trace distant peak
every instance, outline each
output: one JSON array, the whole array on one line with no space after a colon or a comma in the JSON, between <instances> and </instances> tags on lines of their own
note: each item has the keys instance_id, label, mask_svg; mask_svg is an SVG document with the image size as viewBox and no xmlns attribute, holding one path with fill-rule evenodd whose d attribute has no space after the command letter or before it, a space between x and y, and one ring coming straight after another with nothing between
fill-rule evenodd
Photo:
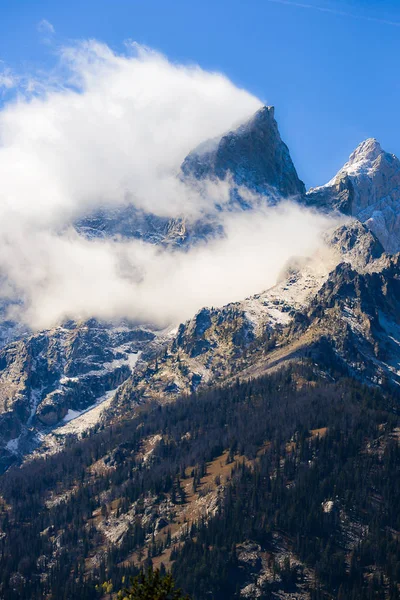
<instances>
[{"instance_id":1,"label":"distant peak","mask_svg":"<svg viewBox=\"0 0 400 600\"><path fill-rule=\"evenodd\" d=\"M360 162L362 160L375 161L383 152L380 143L374 138L369 138L364 141L359 144L359 145L351 155L349 159L348 164L352 165L352 164Z\"/></svg>"}]
</instances>

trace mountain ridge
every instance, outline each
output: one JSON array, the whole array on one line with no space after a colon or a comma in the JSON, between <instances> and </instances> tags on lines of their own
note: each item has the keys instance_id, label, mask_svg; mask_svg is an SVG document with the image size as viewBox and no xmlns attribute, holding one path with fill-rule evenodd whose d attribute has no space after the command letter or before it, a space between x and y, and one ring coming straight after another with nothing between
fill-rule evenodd
<instances>
[{"instance_id":1,"label":"mountain ridge","mask_svg":"<svg viewBox=\"0 0 400 600\"><path fill-rule=\"evenodd\" d=\"M369 138L357 148L341 171L325 186L306 192L278 132L272 108L265 108L246 125L207 146L203 164L195 153L182 169L189 176L230 178L233 184L228 210L252 210L259 202L272 203L295 190L298 202L320 211L341 213L340 221L323 233L323 246L310 257L293 256L272 288L221 307L202 307L191 319L162 331L133 323L69 322L47 331L28 334L0 349L0 469L0 539L2 543L0 595L6 600L59 600L91 600L102 595L97 586L107 581L121 587L126 576L146 566L171 568L178 581L196 600L254 598L313 600L361 599L399 600L399 504L400 424L398 413L400 374L400 254L392 253L399 232L388 211L396 212L398 161ZM83 237L124 235L183 252L191 243L221 234L217 223L157 220L131 206L120 211L100 210L76 226ZM247 202L242 190L245 181L258 200ZM260 148L267 144L270 131L273 146L260 158ZM379 207L385 227L377 228ZM280 178L287 165L288 181ZM253 129L261 119L260 135Z\"/></svg>"},{"instance_id":2,"label":"mountain ridge","mask_svg":"<svg viewBox=\"0 0 400 600\"><path fill-rule=\"evenodd\" d=\"M15 406L15 411L4 410L1 417L4 427L3 447L10 460L14 460L36 444L16 444L23 430L29 433L28 438L35 439L37 427L47 435L49 426L63 426L63 420L69 412L86 410L114 388L115 398L110 404L118 407L130 395L140 402L152 399L170 399L233 375L229 365L232 361L244 369L253 368L240 358L244 348L253 347L262 342L272 349L283 329L288 328L295 315L303 314L330 276L330 272L345 260L359 273L381 268L384 263L385 239L375 233L368 220L363 224L358 216L324 235L325 252L307 264L296 258L275 288L238 303L234 303L220 309L203 309L190 321L179 326L175 337L159 338L154 329L148 332L146 343L140 343L135 350L143 353L132 370L128 363L126 348L116 349L112 340L120 335L115 325L100 324L100 337L104 346L96 360L92 381L79 372L78 362L87 360L96 344L94 335L86 350L80 349L73 360L83 384L74 381L64 367L44 371L37 384L31 382L31 366L37 359L33 350L27 350L24 340L7 346L2 353L0 374L3 384L4 406ZM358 212L345 203L356 197L365 203L364 194L371 188L363 186L358 197L354 195L352 177L364 179L365 172L371 187L382 180L390 187L390 181L379 175L380 169L392 168L396 182L398 161L383 151L376 140L369 139L359 145L341 171L326 186L305 192L304 184L299 180L286 145L281 140L272 107L264 107L236 130L207 145L205 154L194 150L182 164L182 174L187 177L212 177L225 179L229 173L235 186L233 199L235 210L251 210L253 206L237 204L239 190L246 184L258 194L260 181L264 184L265 202L276 201L276 194L296 192L298 202L314 206L319 210L341 209L346 213ZM128 220L123 219L119 211L112 213L102 211L88 220L79 233L89 236L86 226L97 234L115 236L120 222L132 235L132 223L143 229L141 235L145 241L163 246L170 243L183 248L194 238L205 239L219 230L208 221L192 226L179 219L172 222L161 220L156 221L131 207ZM170 352L171 372L160 376L150 365L159 352ZM51 346L58 334L57 330L30 337L37 344L39 340ZM284 173L288 164L288 179L283 187L274 188L272 184ZM85 337L86 324L75 326L74 335ZM138 328L129 326L124 336L137 336ZM113 384L100 384L102 371ZM269 148L266 157L257 157L263 147ZM84 385L97 389L98 393L86 393ZM115 363L115 376L111 375L109 365ZM254 168L242 168L254 159ZM388 376L397 380L397 375L389 369ZM104 332L110 332L109 338L103 336ZM181 354L180 363L173 364ZM89 326L89 333L97 329ZM26 354L25 362L19 359ZM343 314L337 320L343 322Z\"/></svg>"}]
</instances>

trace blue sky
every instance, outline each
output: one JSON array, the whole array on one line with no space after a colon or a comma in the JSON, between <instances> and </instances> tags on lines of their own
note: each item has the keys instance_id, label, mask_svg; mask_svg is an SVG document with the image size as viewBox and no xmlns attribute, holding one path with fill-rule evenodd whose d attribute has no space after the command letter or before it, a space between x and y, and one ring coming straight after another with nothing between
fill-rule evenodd
<instances>
[{"instance_id":1,"label":"blue sky","mask_svg":"<svg viewBox=\"0 0 400 600\"><path fill-rule=\"evenodd\" d=\"M0 59L3 67L9 67L17 72L51 68L55 63L54 46L43 41L46 34L38 32L38 23L45 18L54 28L53 44L63 44L75 39L95 38L106 43L116 50L122 50L124 40L131 39L161 51L174 61L196 63L206 69L222 71L236 84L244 87L269 104L274 104L282 136L289 146L299 174L308 186L325 183L340 167L357 144L367 137L377 137L385 149L400 155L399 107L400 103L399 59L400 55L400 2L396 0L300 0L296 2L288 0L144 0L70 0L64 3L52 0L2 0L0 7Z\"/></svg>"}]
</instances>

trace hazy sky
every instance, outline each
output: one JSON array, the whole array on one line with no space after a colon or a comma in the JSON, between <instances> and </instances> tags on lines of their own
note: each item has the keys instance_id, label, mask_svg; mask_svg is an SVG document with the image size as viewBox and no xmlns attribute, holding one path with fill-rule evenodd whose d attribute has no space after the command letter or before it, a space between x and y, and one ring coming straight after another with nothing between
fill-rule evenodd
<instances>
[{"instance_id":1,"label":"hazy sky","mask_svg":"<svg viewBox=\"0 0 400 600\"><path fill-rule=\"evenodd\" d=\"M0 7L0 59L3 70L11 69L18 72L49 68L56 64L55 48L74 39L96 38L118 51L122 50L124 40L131 39L159 50L173 61L197 63L205 69L222 71L234 82L269 104L274 104L282 135L289 145L297 168L307 187L325 182L339 169L355 146L366 137L377 137L388 151L400 154L399 116L400 94L398 59L400 52L400 3L396 0L307 0L296 2L289 0L206 0L199 2L187 0L94 0L59 2L52 0L2 0Z\"/></svg>"}]
</instances>

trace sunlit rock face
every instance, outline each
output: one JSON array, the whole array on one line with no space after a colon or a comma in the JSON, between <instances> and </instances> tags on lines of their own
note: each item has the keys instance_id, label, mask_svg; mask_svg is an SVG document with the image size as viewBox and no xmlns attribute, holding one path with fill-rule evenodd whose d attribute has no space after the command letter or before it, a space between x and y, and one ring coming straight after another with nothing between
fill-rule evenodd
<instances>
[{"instance_id":1,"label":"sunlit rock face","mask_svg":"<svg viewBox=\"0 0 400 600\"><path fill-rule=\"evenodd\" d=\"M383 151L379 143L375 139L370 138L360 144L350 157L348 161L332 180L324 186L313 188L307 193L306 200L307 204L326 209L336 209L346 214L356 217L370 229L378 238L388 253L397 253L400 249L400 162L395 155Z\"/></svg>"}]
</instances>

